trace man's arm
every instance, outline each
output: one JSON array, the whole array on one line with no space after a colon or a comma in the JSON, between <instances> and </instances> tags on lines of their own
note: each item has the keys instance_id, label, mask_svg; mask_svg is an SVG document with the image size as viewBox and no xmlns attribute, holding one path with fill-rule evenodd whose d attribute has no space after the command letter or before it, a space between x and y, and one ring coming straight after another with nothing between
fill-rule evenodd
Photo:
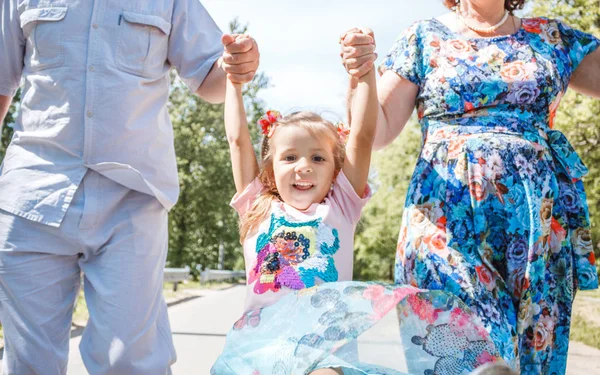
<instances>
[{"instance_id":1,"label":"man's arm","mask_svg":"<svg viewBox=\"0 0 600 375\"><path fill-rule=\"evenodd\" d=\"M20 25L17 7L18 2L14 1L0 1L0 135L1 135L4 120L8 112L14 96L18 88L22 73L25 47L25 40Z\"/></svg>"},{"instance_id":2,"label":"man's arm","mask_svg":"<svg viewBox=\"0 0 600 375\"><path fill-rule=\"evenodd\" d=\"M249 82L246 78L249 74L253 77L256 72L259 57L258 48L254 39L246 35L228 34L223 35L221 31L199 0L177 0L175 4L172 19L172 28L169 39L168 54L167 58L170 64L177 69L180 78L190 89L204 100L211 103L223 103L225 99L226 81L228 75L233 83ZM244 79L237 80L236 76Z\"/></svg>"},{"instance_id":3,"label":"man's arm","mask_svg":"<svg viewBox=\"0 0 600 375\"><path fill-rule=\"evenodd\" d=\"M1 137L3 125L4 120L9 109L12 101L12 98L8 96L4 96L0 95L0 139L2 138Z\"/></svg>"},{"instance_id":4,"label":"man's arm","mask_svg":"<svg viewBox=\"0 0 600 375\"><path fill-rule=\"evenodd\" d=\"M216 104L223 103L225 99L226 83L226 74L222 68L222 56L213 65L209 73L206 77L201 85L196 92L196 94L209 103Z\"/></svg>"}]
</instances>

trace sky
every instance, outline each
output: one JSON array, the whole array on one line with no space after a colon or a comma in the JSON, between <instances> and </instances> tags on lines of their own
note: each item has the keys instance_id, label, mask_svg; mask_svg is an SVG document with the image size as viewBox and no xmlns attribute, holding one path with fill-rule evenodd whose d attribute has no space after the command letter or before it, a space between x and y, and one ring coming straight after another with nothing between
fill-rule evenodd
<instances>
[{"instance_id":1,"label":"sky","mask_svg":"<svg viewBox=\"0 0 600 375\"><path fill-rule=\"evenodd\" d=\"M302 109L316 111L333 120L345 120L345 99L347 87L347 74L339 58L340 47L338 43L340 34L353 27L367 26L374 30L379 58L376 64L380 63L401 31L417 20L435 17L447 11L440 0L301 0L202 0L203 4L223 31L227 31L229 22L237 17L242 24L249 24L248 33L256 39L261 53L261 65L259 69L270 78L271 87L261 92L260 96L266 103L267 107L286 113Z\"/></svg>"}]
</instances>

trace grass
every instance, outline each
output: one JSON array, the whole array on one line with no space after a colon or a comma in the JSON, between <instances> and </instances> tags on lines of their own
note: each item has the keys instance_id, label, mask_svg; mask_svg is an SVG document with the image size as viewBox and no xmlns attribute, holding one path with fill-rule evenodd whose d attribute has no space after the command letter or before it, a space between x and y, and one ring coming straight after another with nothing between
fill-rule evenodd
<instances>
[{"instance_id":1,"label":"grass","mask_svg":"<svg viewBox=\"0 0 600 375\"><path fill-rule=\"evenodd\" d=\"M600 290L594 290L592 291L579 291L574 302L570 338L573 341L578 341L595 348L600 349Z\"/></svg>"},{"instance_id":2,"label":"grass","mask_svg":"<svg viewBox=\"0 0 600 375\"><path fill-rule=\"evenodd\" d=\"M73 323L78 326L85 326L89 317L89 313L88 312L86 303L83 292L83 288L81 288L79 293L73 314Z\"/></svg>"},{"instance_id":3,"label":"grass","mask_svg":"<svg viewBox=\"0 0 600 375\"><path fill-rule=\"evenodd\" d=\"M596 289L596 290L583 291L579 291L577 292L577 296L581 296L580 295L587 298L600 298L600 289Z\"/></svg>"}]
</instances>

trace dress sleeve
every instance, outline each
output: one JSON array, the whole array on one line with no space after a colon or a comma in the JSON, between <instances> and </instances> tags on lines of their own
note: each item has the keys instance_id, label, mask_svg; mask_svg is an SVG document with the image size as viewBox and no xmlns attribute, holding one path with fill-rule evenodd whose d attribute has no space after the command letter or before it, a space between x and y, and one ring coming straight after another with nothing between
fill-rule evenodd
<instances>
[{"instance_id":1,"label":"dress sleeve","mask_svg":"<svg viewBox=\"0 0 600 375\"><path fill-rule=\"evenodd\" d=\"M419 23L415 23L407 29L403 31L395 42L392 48L379 68L380 75L388 70L392 70L404 78L419 86L421 85L421 69L420 64L421 50L418 33Z\"/></svg>"},{"instance_id":2,"label":"dress sleeve","mask_svg":"<svg viewBox=\"0 0 600 375\"><path fill-rule=\"evenodd\" d=\"M592 52L597 49L600 44L600 40L596 37L592 35L573 28L560 21L557 21L560 34L563 44L567 51L571 64L571 72L575 71L578 66L585 57Z\"/></svg>"},{"instance_id":3,"label":"dress sleeve","mask_svg":"<svg viewBox=\"0 0 600 375\"><path fill-rule=\"evenodd\" d=\"M223 53L223 47L221 43L222 32L199 0L176 0L172 20L172 28L169 42L168 59L171 65L175 67L181 79L192 92L196 92L210 71L213 65Z\"/></svg>"},{"instance_id":4,"label":"dress sleeve","mask_svg":"<svg viewBox=\"0 0 600 375\"><path fill-rule=\"evenodd\" d=\"M244 216L247 211L253 204L257 196L261 193L264 188L262 184L258 178L255 178L245 189L243 192L235 194L230 203L230 206L236 210L240 217Z\"/></svg>"},{"instance_id":5,"label":"dress sleeve","mask_svg":"<svg viewBox=\"0 0 600 375\"><path fill-rule=\"evenodd\" d=\"M2 1L0 8L0 73L0 95L12 97L18 89L22 73L25 47L24 37L21 29L20 24L16 1Z\"/></svg>"},{"instance_id":6,"label":"dress sleeve","mask_svg":"<svg viewBox=\"0 0 600 375\"><path fill-rule=\"evenodd\" d=\"M329 198L333 205L353 224L356 224L360 218L362 209L370 199L372 195L371 189L368 184L365 186L365 190L362 196L359 196L348 179L341 170L333 184L333 188L329 195Z\"/></svg>"}]
</instances>

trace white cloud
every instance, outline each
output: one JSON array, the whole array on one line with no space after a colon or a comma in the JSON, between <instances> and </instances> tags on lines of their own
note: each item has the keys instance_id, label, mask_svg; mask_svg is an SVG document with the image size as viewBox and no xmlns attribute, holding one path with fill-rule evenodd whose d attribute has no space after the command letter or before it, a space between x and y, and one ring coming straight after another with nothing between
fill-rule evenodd
<instances>
[{"instance_id":1,"label":"white cloud","mask_svg":"<svg viewBox=\"0 0 600 375\"><path fill-rule=\"evenodd\" d=\"M364 0L305 0L301 1L283 0L204 0L202 2L220 27L226 32L230 21L236 17L243 23L249 23L249 33L258 41L261 52L261 68L271 79L272 87L262 92L261 96L269 107L286 112L296 109L309 109L319 112L328 109L336 113L339 119L344 119L345 94L347 81L345 71L340 62L338 41L339 35L349 28L357 26L368 26L375 31L380 58L385 55L400 32L416 20L438 16L445 11L441 0L372 0L368 2Z\"/></svg>"}]
</instances>

